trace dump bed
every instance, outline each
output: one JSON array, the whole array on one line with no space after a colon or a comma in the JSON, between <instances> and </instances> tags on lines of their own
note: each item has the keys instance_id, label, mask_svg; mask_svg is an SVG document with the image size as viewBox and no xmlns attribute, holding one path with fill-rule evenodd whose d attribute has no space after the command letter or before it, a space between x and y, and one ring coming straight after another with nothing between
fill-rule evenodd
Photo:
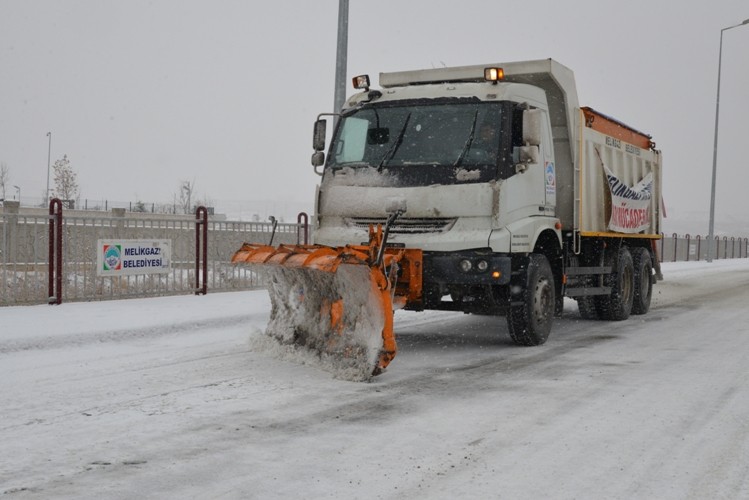
<instances>
[{"instance_id":1,"label":"dump bed","mask_svg":"<svg viewBox=\"0 0 749 500\"><path fill-rule=\"evenodd\" d=\"M554 145L557 192L557 214L565 230L576 230L585 235L615 234L633 236L657 236L660 232L661 158L650 136L590 108L579 108L574 75L570 69L552 59L496 64L505 69L505 81L535 85L546 92ZM463 72L468 68L457 68Z\"/></svg>"},{"instance_id":2,"label":"dump bed","mask_svg":"<svg viewBox=\"0 0 749 500\"><path fill-rule=\"evenodd\" d=\"M650 137L590 108L581 108L579 118L580 153L574 174L575 194L572 219L562 217L564 229L579 230L583 236L617 233L635 237L654 237L660 234L661 157Z\"/></svg>"}]
</instances>

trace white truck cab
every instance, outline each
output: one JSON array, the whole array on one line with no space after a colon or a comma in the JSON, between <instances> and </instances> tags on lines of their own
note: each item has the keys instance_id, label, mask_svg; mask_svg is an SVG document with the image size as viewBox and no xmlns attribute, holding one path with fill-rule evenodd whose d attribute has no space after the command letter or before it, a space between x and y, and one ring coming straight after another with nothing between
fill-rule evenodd
<instances>
[{"instance_id":1,"label":"white truck cab","mask_svg":"<svg viewBox=\"0 0 749 500\"><path fill-rule=\"evenodd\" d=\"M380 90L370 90L368 77L357 77L354 84L362 91L350 97L341 111L325 158L324 120L317 119L312 165L323 168L317 199L314 243L333 246L366 243L369 224L385 224L392 206L402 207L389 228L388 244L424 251L423 296L411 309L444 309L507 316L511 338L521 345L542 344L548 336L554 311L560 312L563 295L577 298L583 316L623 320L632 312L647 312L656 263L651 242L659 237L660 163L660 156L645 135L599 113L579 108L572 71L551 59L544 60L387 73L380 74ZM608 224L613 208L606 168L625 184L632 185L649 175L652 179L646 223L633 232Z\"/></svg>"}]
</instances>

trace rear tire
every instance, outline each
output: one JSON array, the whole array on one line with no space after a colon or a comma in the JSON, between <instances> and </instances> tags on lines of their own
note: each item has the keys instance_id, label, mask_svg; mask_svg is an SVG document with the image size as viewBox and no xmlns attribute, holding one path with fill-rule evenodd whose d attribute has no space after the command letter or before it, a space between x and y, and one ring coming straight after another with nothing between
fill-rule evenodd
<instances>
[{"instance_id":1,"label":"rear tire","mask_svg":"<svg viewBox=\"0 0 749 500\"><path fill-rule=\"evenodd\" d=\"M576 299L580 315L583 319L590 320L594 320L599 319L594 296L589 296L587 297L580 297Z\"/></svg>"},{"instance_id":2,"label":"rear tire","mask_svg":"<svg viewBox=\"0 0 749 500\"><path fill-rule=\"evenodd\" d=\"M649 310L652 296L653 278L653 266L650 252L644 248L634 248L632 252L634 271L634 293L632 310L632 314L639 315L646 314Z\"/></svg>"},{"instance_id":3,"label":"rear tire","mask_svg":"<svg viewBox=\"0 0 749 500\"><path fill-rule=\"evenodd\" d=\"M547 258L540 254L532 254L528 257L527 265L517 277L513 277L510 295L510 305L507 314L507 323L510 336L514 343L524 346L536 346L545 343L551 330L556 303L554 278Z\"/></svg>"},{"instance_id":4,"label":"rear tire","mask_svg":"<svg viewBox=\"0 0 749 500\"><path fill-rule=\"evenodd\" d=\"M632 256L627 247L620 247L616 253L612 253L606 257L607 265L612 265L612 273L604 279L605 285L611 287L610 295L596 298L597 310L601 319L615 321L620 321L628 318L632 310L634 295L634 268Z\"/></svg>"}]
</instances>

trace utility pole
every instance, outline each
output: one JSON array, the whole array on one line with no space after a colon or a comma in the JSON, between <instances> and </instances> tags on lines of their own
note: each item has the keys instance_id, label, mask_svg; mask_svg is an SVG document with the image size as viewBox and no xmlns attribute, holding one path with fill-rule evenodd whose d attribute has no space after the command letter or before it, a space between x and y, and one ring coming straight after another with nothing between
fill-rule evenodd
<instances>
[{"instance_id":1,"label":"utility pole","mask_svg":"<svg viewBox=\"0 0 749 500\"><path fill-rule=\"evenodd\" d=\"M349 0L339 0L338 25L337 53L336 58L335 88L334 101L334 113L338 113L342 108L345 101L347 65L348 20Z\"/></svg>"},{"instance_id":2,"label":"utility pole","mask_svg":"<svg viewBox=\"0 0 749 500\"><path fill-rule=\"evenodd\" d=\"M720 36L717 88L715 119L714 142L712 171L711 194L710 205L709 226L707 252L706 262L712 262L713 259L717 252L716 243L714 235L715 204L716 192L716 179L717 165L719 120L720 100L721 69L722 59L723 33L728 30L745 25L749 24L749 19L745 19L742 23L721 29Z\"/></svg>"}]
</instances>

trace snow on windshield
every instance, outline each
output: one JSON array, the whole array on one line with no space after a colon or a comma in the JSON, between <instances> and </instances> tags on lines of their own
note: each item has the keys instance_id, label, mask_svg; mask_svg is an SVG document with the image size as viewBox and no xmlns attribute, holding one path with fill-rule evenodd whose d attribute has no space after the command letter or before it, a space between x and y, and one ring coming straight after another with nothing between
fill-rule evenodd
<instances>
[{"instance_id":1,"label":"snow on windshield","mask_svg":"<svg viewBox=\"0 0 749 500\"><path fill-rule=\"evenodd\" d=\"M343 118L339 131L332 144L328 167L355 166L368 166L380 168L391 166L404 167L412 165L472 166L483 165L496 165L499 143L500 107L494 103L437 103L428 105L420 104L407 106L365 107Z\"/></svg>"},{"instance_id":2,"label":"snow on windshield","mask_svg":"<svg viewBox=\"0 0 749 500\"><path fill-rule=\"evenodd\" d=\"M350 186L373 187L389 187L398 185L398 178L387 169L380 169L373 167L363 167L359 168L347 167L340 168L342 169L327 172L323 181L323 186Z\"/></svg>"}]
</instances>

